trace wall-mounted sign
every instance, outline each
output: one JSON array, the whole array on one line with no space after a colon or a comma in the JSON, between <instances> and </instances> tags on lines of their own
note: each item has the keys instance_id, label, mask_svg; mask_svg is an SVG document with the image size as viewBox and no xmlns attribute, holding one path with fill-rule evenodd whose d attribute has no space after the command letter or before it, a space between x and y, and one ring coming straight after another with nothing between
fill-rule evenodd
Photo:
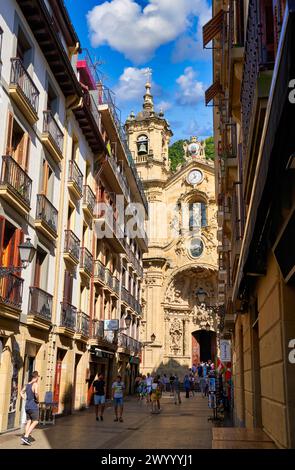
<instances>
[{"instance_id":1,"label":"wall-mounted sign","mask_svg":"<svg viewBox=\"0 0 295 470\"><path fill-rule=\"evenodd\" d=\"M107 331L117 331L119 328L119 321L118 319L115 319L111 320L104 320L104 330Z\"/></svg>"},{"instance_id":2,"label":"wall-mounted sign","mask_svg":"<svg viewBox=\"0 0 295 470\"><path fill-rule=\"evenodd\" d=\"M220 360L223 362L230 362L231 360L231 341L229 340L220 340Z\"/></svg>"}]
</instances>

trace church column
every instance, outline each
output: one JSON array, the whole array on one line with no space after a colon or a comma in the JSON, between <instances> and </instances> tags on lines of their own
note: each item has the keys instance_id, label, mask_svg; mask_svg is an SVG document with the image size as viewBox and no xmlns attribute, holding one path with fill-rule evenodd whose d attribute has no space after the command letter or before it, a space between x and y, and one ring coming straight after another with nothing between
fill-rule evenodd
<instances>
[{"instance_id":1,"label":"church column","mask_svg":"<svg viewBox=\"0 0 295 470\"><path fill-rule=\"evenodd\" d=\"M184 350L183 354L186 356L190 356L191 354L191 343L190 324L190 319L188 318L186 318L182 321L184 321L184 339L185 337L184 345Z\"/></svg>"}]
</instances>

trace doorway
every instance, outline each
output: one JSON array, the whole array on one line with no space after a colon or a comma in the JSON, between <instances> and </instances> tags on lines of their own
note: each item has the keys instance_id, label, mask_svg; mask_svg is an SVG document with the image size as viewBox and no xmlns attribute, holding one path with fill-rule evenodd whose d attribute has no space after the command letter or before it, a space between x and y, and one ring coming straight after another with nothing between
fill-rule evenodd
<instances>
[{"instance_id":1,"label":"doorway","mask_svg":"<svg viewBox=\"0 0 295 470\"><path fill-rule=\"evenodd\" d=\"M206 362L210 360L214 362L216 355L217 348L216 339L216 333L211 331L201 330L192 333L192 364L197 364L203 361Z\"/></svg>"}]
</instances>

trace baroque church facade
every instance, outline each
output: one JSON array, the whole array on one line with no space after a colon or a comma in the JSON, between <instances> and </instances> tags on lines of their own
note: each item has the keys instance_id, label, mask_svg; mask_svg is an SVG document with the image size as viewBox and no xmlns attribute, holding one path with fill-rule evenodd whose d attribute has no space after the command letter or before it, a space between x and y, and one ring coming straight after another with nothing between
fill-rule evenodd
<instances>
[{"instance_id":1,"label":"baroque church facade","mask_svg":"<svg viewBox=\"0 0 295 470\"><path fill-rule=\"evenodd\" d=\"M217 232L217 207L215 197L215 183L214 162L206 160L204 144L194 137L183 145L184 163L178 166L176 171L172 172L168 155L170 140L173 134L163 112L155 113L151 85L147 82L143 108L136 116L132 111L126 122L125 127L129 142L129 146L144 186L149 204L149 223L147 229L149 240L149 250L144 257L143 314L141 332L141 340L143 344L141 372L176 373L181 374L187 372L188 368L202 360L214 360L217 351L219 320L217 313L217 275L218 271Z\"/></svg>"}]
</instances>

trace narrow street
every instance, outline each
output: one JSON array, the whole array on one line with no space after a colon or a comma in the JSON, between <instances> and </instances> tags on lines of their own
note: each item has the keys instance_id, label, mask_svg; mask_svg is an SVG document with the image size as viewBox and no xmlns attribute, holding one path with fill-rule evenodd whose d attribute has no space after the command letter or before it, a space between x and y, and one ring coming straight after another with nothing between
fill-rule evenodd
<instances>
[{"instance_id":1,"label":"narrow street","mask_svg":"<svg viewBox=\"0 0 295 470\"><path fill-rule=\"evenodd\" d=\"M126 399L124 413L124 423L114 422L113 408L106 408L103 422L95 422L94 408L66 417L57 419L55 426L40 427L32 434L36 440L29 448L20 444L20 430L0 436L0 448L5 449L100 449L205 449L212 449L212 423L207 420L211 413L207 405L207 399L203 399L199 394L193 398L187 399L182 393L182 405L175 405L169 393L164 393L162 400L162 411L159 415L150 413L150 410L145 403L138 403L134 397Z\"/></svg>"}]
</instances>

